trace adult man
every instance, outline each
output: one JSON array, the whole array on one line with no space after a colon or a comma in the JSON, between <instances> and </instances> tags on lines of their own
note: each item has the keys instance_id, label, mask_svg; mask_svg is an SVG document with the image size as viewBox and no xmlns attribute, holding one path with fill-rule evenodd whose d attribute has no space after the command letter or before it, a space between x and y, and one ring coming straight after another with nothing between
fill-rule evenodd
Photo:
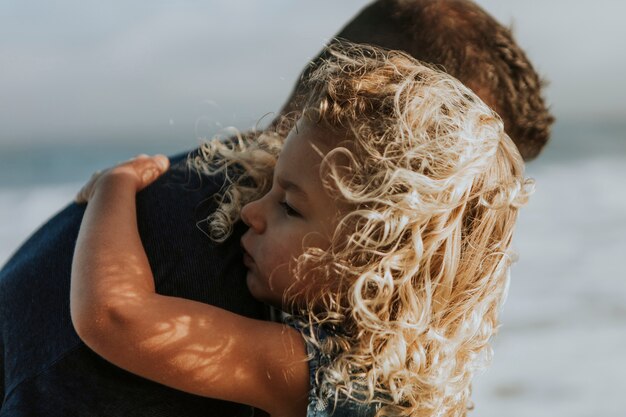
<instances>
[{"instance_id":1,"label":"adult man","mask_svg":"<svg viewBox=\"0 0 626 417\"><path fill-rule=\"evenodd\" d=\"M73 250L84 207L72 204L47 223L28 240L0 271L0 371L5 376L0 387L3 400L0 416L192 416L209 415L228 416L251 415L249 407L207 399L179 392L127 373L107 363L92 352L79 340L72 327L69 312L69 280ZM388 48L405 50L421 60L439 65L473 89L502 116L506 129L527 159L537 155L547 140L552 119L546 109L540 94L541 83L525 56L512 39L509 32L470 1L400 0L378 0L364 10L337 35L353 41L374 43ZM185 154L172 158L171 170L156 183L138 195L138 213L140 233L154 273L158 293L188 298L212 304L252 317L264 318L265 308L254 300L246 289L239 240L244 228L240 223L229 239L221 245L213 245L195 225L215 209L210 196L219 191L224 178L200 178L188 173ZM301 89L298 85L283 112L294 109Z\"/></svg>"}]
</instances>

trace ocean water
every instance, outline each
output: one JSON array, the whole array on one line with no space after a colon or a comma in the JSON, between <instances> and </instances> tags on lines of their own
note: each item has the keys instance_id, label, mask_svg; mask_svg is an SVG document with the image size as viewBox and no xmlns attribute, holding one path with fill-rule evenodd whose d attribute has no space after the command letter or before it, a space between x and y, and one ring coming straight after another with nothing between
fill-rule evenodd
<instances>
[{"instance_id":1,"label":"ocean water","mask_svg":"<svg viewBox=\"0 0 626 417\"><path fill-rule=\"evenodd\" d=\"M509 295L502 314L502 327L493 344L495 353L492 365L473 385L477 416L547 416L624 416L626 408L624 376L626 372L626 265L623 259L626 252L626 129L616 125L586 125L557 126L552 143L538 160L528 165L527 173L536 180L536 191L528 205L520 214L514 244L520 259L513 267Z\"/></svg>"},{"instance_id":2,"label":"ocean water","mask_svg":"<svg viewBox=\"0 0 626 417\"><path fill-rule=\"evenodd\" d=\"M625 415L626 401L624 378L626 372L626 275L626 124L570 122L556 125L551 143L537 160L528 164L527 174L536 179L536 192L521 213L514 242L520 260L513 267L509 295L502 314L502 326L493 343L495 354L492 366L476 378L473 387L475 410L470 415L485 417L566 417L621 417ZM43 222L68 203L92 172L142 152L172 154L190 147L174 143L133 142L129 144L107 144L94 147L66 145L0 148L0 264L4 263L21 242Z\"/></svg>"}]
</instances>

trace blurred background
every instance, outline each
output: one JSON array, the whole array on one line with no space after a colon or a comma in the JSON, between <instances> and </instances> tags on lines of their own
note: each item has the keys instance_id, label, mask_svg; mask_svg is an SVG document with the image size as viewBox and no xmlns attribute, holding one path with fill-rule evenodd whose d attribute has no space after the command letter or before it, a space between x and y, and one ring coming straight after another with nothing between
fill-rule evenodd
<instances>
[{"instance_id":1,"label":"blurred background","mask_svg":"<svg viewBox=\"0 0 626 417\"><path fill-rule=\"evenodd\" d=\"M196 147L201 140L229 127L248 129L281 107L305 63L319 51L323 44L369 1L365 0L318 1L135 0L122 3L87 0L5 0L0 3L0 265L44 221L68 203L91 173L141 152L173 154ZM477 2L504 24L512 24L519 44L525 49L538 70L550 83L545 93L557 119L552 138L543 154L527 166L528 175L536 179L537 191L521 215L514 245L521 258L513 268L509 297L503 310L501 332L494 341L495 355L492 367L477 378L474 385L475 417L551 416L624 416L626 359L626 186L626 95L624 90L626 25L622 25L626 4L617 0L597 0L592 3L567 0L482 0Z\"/></svg>"}]
</instances>

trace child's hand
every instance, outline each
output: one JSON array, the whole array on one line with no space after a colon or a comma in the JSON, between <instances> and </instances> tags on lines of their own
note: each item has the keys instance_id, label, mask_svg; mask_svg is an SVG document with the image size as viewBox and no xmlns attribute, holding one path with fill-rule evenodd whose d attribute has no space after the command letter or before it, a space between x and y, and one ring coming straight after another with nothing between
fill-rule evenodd
<instances>
[{"instance_id":1,"label":"child's hand","mask_svg":"<svg viewBox=\"0 0 626 417\"><path fill-rule=\"evenodd\" d=\"M138 192L153 182L169 168L169 159L163 155L150 156L142 154L134 158L108 169L94 173L88 182L78 193L75 198L76 203L85 203L92 197L95 191L100 184L107 181L125 181Z\"/></svg>"}]
</instances>

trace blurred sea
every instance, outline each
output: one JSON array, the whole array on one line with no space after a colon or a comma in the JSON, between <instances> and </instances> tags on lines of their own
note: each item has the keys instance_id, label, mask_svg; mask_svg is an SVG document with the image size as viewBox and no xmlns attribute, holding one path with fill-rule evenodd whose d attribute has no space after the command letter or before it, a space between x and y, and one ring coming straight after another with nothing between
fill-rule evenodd
<instances>
[{"instance_id":1,"label":"blurred sea","mask_svg":"<svg viewBox=\"0 0 626 417\"><path fill-rule=\"evenodd\" d=\"M589 417L593 416L620 417L626 415L625 377L626 373L626 243L626 123L589 123L572 121L556 124L551 142L541 156L527 165L527 175L536 179L536 191L529 204L520 214L514 245L521 258L513 267L509 296L502 315L502 327L494 342L495 356L491 367L475 379L473 394L476 409L470 415L485 417ZM129 143L77 145L67 144L0 147L0 265L4 263L21 242L43 222L68 203L92 172L143 152L173 154L190 148L181 144L134 141Z\"/></svg>"}]
</instances>

